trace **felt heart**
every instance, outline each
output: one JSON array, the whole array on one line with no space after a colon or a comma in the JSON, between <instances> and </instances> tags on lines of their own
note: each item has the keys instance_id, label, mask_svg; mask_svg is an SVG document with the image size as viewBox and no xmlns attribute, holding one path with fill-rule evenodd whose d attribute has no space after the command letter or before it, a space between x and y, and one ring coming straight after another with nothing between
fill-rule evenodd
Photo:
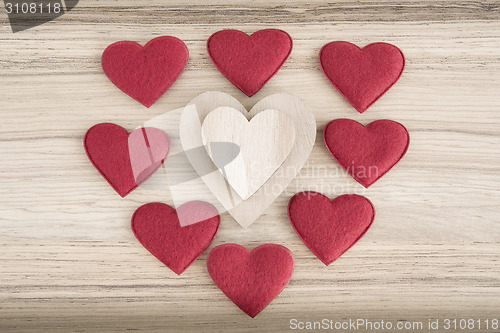
<instances>
[{"instance_id":1,"label":"felt heart","mask_svg":"<svg viewBox=\"0 0 500 333\"><path fill-rule=\"evenodd\" d=\"M286 32L276 29L264 29L256 32L249 36L243 32L236 30L223 30L215 33L208 39L207 46L208 53L215 66L226 78L245 94L250 97L257 93L279 70L283 65L291 53L293 43L291 38Z\"/></svg>"},{"instance_id":2,"label":"felt heart","mask_svg":"<svg viewBox=\"0 0 500 333\"><path fill-rule=\"evenodd\" d=\"M292 197L288 206L288 216L293 227L306 246L327 266L340 257L364 236L373 223L375 212L373 205L367 198L357 195L343 195L331 200L320 193L309 191L299 193Z\"/></svg>"},{"instance_id":3,"label":"felt heart","mask_svg":"<svg viewBox=\"0 0 500 333\"><path fill-rule=\"evenodd\" d=\"M252 318L256 316L275 298L281 293L288 283L294 270L294 257L290 250L283 246L274 244L264 244L250 252L245 247L235 244L226 244L215 247L209 254L207 260L208 271L213 281L231 301Z\"/></svg>"},{"instance_id":4,"label":"felt heart","mask_svg":"<svg viewBox=\"0 0 500 333\"><path fill-rule=\"evenodd\" d=\"M207 148L210 157L231 186L244 201L259 189L284 161L289 154L295 143L295 130L293 122L284 112L277 110L267 110L260 112L249 121L242 112L230 107L220 107L209 113L202 124L202 135L203 141ZM225 145L219 148L213 144L222 143L233 143L239 147L240 154L230 163L221 167L218 162L227 160L226 156L232 156L233 145Z\"/></svg>"},{"instance_id":5,"label":"felt heart","mask_svg":"<svg viewBox=\"0 0 500 333\"><path fill-rule=\"evenodd\" d=\"M144 247L159 260L178 275L182 274L210 245L218 232L220 221L220 217L214 206L202 201L191 201L182 205L176 210L167 204L159 203L148 203L138 208L133 215L131 221L132 230L135 236Z\"/></svg>"},{"instance_id":6,"label":"felt heart","mask_svg":"<svg viewBox=\"0 0 500 333\"><path fill-rule=\"evenodd\" d=\"M329 80L335 87L359 113L363 113L392 87L402 75L405 65L405 59L403 54L400 49L393 45L386 43L373 43L361 49L357 46L348 42L342 41L335 41L327 44L321 49L319 58L322 69L324 73Z\"/></svg>"},{"instance_id":7,"label":"felt heart","mask_svg":"<svg viewBox=\"0 0 500 333\"><path fill-rule=\"evenodd\" d=\"M101 123L90 128L86 133L84 139L84 147L88 157L95 167L121 197L124 197L146 180L159 168L169 153L170 145L170 140L166 133L156 128L141 128L129 133L123 127L110 123Z\"/></svg>"},{"instance_id":8,"label":"felt heart","mask_svg":"<svg viewBox=\"0 0 500 333\"><path fill-rule=\"evenodd\" d=\"M149 108L169 89L182 73L187 64L189 56L188 50L184 42L177 38L169 36L161 36L151 40L143 47L138 43L130 41L119 41L108 46L102 55L102 68L112 83L125 93Z\"/></svg>"},{"instance_id":9,"label":"felt heart","mask_svg":"<svg viewBox=\"0 0 500 333\"><path fill-rule=\"evenodd\" d=\"M207 154L192 156L187 156L193 167L219 202L234 218L239 224L246 228L252 224L286 187L298 173L306 161L312 149L316 136L316 124L314 116L300 98L287 94L274 94L263 99L259 102L248 113L243 105L230 95L220 92L205 92L192 100L184 110L180 118L179 127L179 135L182 146L185 152L204 146L201 133L201 125L208 114L215 109L222 106L232 107L251 119L260 112L271 109L283 111L293 122L295 129L295 144L287 158L265 183L251 196L244 202L231 187L226 184L226 180ZM206 173L207 165L214 171L210 175Z\"/></svg>"},{"instance_id":10,"label":"felt heart","mask_svg":"<svg viewBox=\"0 0 500 333\"><path fill-rule=\"evenodd\" d=\"M343 168L357 181L366 188L367 188L389 171L392 167L400 161L408 149L409 143L409 134L405 127L397 122L389 120L377 120L365 126L355 121L347 119L337 119L330 122L326 127L323 134L325 144L332 155Z\"/></svg>"}]
</instances>

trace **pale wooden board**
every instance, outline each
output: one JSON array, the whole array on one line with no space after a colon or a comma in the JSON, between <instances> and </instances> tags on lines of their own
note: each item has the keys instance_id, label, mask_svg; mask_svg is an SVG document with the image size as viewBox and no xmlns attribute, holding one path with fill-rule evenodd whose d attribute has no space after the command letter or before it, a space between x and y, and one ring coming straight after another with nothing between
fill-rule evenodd
<instances>
[{"instance_id":1,"label":"pale wooden board","mask_svg":"<svg viewBox=\"0 0 500 333\"><path fill-rule=\"evenodd\" d=\"M500 11L497 1L462 2L425 0L417 2L375 1L307 2L234 1L230 3L196 0L180 1L84 0L69 14L33 30L12 34L4 10L0 9L0 113L0 331L121 332L128 329L147 331L288 331L290 317L302 320L354 318L423 320L428 318L497 317L500 306L499 256L500 114ZM97 122L112 121L132 130L148 119L184 106L188 101L208 89L229 92L249 109L259 100L272 93L287 92L299 96L313 110L318 126L317 142L307 164L287 189L248 230L243 229L225 212L221 229L212 246L231 241L252 248L270 241L291 248L298 264L289 286L269 307L253 320L240 312L209 280L205 254L178 278L141 247L130 231L130 215L142 204L153 201L172 202L167 191L139 189L121 200L86 159L82 144L84 132ZM376 219L367 236L328 269L312 255L293 232L285 213L289 197L301 190L318 190L332 197L351 192L364 194L376 205ZM142 43L165 33L186 40L191 56L185 74L149 111L116 89L100 70L100 54L109 43L128 38ZM403 50L408 63L400 81L363 116L356 113L321 73L317 58L320 47L332 40L347 40L363 46L376 41L392 42ZM406 157L390 172L366 191L342 171L321 143L321 132L328 121L343 116L366 124L382 117L403 123L410 131L411 143ZM249 33L268 26L286 30L295 41L290 59L263 90L250 99L237 90L216 70L206 54L205 43L210 34L224 28L237 28Z\"/></svg>"}]
</instances>

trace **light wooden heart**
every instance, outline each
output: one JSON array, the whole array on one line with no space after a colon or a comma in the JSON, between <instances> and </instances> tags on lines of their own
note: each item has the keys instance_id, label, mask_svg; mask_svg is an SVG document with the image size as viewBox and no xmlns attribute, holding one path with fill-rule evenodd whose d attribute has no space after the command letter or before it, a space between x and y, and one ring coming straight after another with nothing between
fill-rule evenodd
<instances>
[{"instance_id":1,"label":"light wooden heart","mask_svg":"<svg viewBox=\"0 0 500 333\"><path fill-rule=\"evenodd\" d=\"M202 138L209 155L215 164L231 186L244 201L257 191L272 175L284 161L289 154L295 143L295 128L292 120L282 111L270 109L260 112L249 121L242 113L231 107L219 107L207 115L202 125ZM217 145L217 143L229 143L236 145Z\"/></svg>"},{"instance_id":2,"label":"light wooden heart","mask_svg":"<svg viewBox=\"0 0 500 333\"><path fill-rule=\"evenodd\" d=\"M179 137L184 151L189 151L204 146L201 131L201 125L209 113L219 107L230 106L251 119L260 112L271 109L283 111L292 121L295 128L295 143L287 158L276 171L254 194L244 201L238 195L231 187L207 154L192 156L188 155L189 160L207 186L221 204L234 218L239 224L246 228L252 224L281 193L302 168L311 153L316 136L316 124L314 116L301 99L289 94L275 94L260 100L248 113L243 105L230 95L222 92L205 92L192 100L184 110L179 120ZM212 163L213 173L206 174L206 163Z\"/></svg>"}]
</instances>

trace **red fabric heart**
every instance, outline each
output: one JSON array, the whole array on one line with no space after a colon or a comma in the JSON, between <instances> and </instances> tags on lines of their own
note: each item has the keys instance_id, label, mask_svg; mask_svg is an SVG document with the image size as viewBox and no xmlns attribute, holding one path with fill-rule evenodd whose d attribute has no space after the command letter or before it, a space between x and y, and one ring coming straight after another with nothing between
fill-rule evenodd
<instances>
[{"instance_id":1,"label":"red fabric heart","mask_svg":"<svg viewBox=\"0 0 500 333\"><path fill-rule=\"evenodd\" d=\"M318 192L307 191L296 194L290 201L288 207L288 216L293 227L306 246L327 266L340 257L364 236L373 223L375 212L373 205L367 198L357 195L343 195L332 200Z\"/></svg>"},{"instance_id":2,"label":"red fabric heart","mask_svg":"<svg viewBox=\"0 0 500 333\"><path fill-rule=\"evenodd\" d=\"M209 39L207 43L207 49L210 57L217 69L232 83L245 94L250 97L257 93L279 70L283 65L291 53L293 43L291 38L286 32L276 29L264 29L256 32L249 36L243 32L236 30L224 30L214 33Z\"/></svg>"},{"instance_id":3,"label":"red fabric heart","mask_svg":"<svg viewBox=\"0 0 500 333\"><path fill-rule=\"evenodd\" d=\"M160 130L155 128L141 128L129 133L123 127L110 123L101 123L90 128L86 133L84 139L84 147L88 157L94 166L115 190L121 197L125 197L138 186L150 177L161 165L169 153L170 143L167 134Z\"/></svg>"},{"instance_id":4,"label":"red fabric heart","mask_svg":"<svg viewBox=\"0 0 500 333\"><path fill-rule=\"evenodd\" d=\"M231 301L252 318L259 314L269 303L281 293L288 283L294 270L294 257L290 250L283 246L274 244L265 244L256 248L251 252L244 247L236 244L225 244L215 247L209 254L207 260L208 271L213 281Z\"/></svg>"},{"instance_id":5,"label":"red fabric heart","mask_svg":"<svg viewBox=\"0 0 500 333\"><path fill-rule=\"evenodd\" d=\"M400 49L393 45L385 43L373 43L361 49L357 46L348 42L342 41L337 41L326 44L321 50L319 58L321 66L324 73L329 80L335 87L359 113L363 113L392 87L402 75L405 65L405 59L403 54Z\"/></svg>"},{"instance_id":6,"label":"red fabric heart","mask_svg":"<svg viewBox=\"0 0 500 333\"><path fill-rule=\"evenodd\" d=\"M148 203L138 208L132 216L131 225L134 235L143 246L159 260L178 275L182 274L211 244L218 231L220 223L220 217L215 207L204 201L192 201L182 205L176 210L170 206L162 203ZM188 226L181 226L180 216L196 219L184 223Z\"/></svg>"},{"instance_id":7,"label":"red fabric heart","mask_svg":"<svg viewBox=\"0 0 500 333\"><path fill-rule=\"evenodd\" d=\"M184 42L177 38L169 36L161 36L151 40L143 47L138 43L130 41L119 41L108 46L102 55L102 68L112 83L125 93L149 108L169 89L182 73L187 64L189 56L188 50Z\"/></svg>"},{"instance_id":8,"label":"red fabric heart","mask_svg":"<svg viewBox=\"0 0 500 333\"><path fill-rule=\"evenodd\" d=\"M405 127L397 122L389 120L377 120L365 126L355 121L347 119L337 119L330 122L326 127L323 134L325 143L329 151L341 166L357 181L366 188L367 188L389 171L395 165L400 161L407 151L409 144L409 134Z\"/></svg>"}]
</instances>

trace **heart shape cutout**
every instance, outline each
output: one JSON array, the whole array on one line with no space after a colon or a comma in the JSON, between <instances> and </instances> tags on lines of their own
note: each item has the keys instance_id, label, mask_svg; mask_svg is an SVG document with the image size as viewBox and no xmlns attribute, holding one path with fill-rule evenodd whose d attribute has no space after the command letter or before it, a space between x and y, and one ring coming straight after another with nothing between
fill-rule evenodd
<instances>
[{"instance_id":1,"label":"heart shape cutout","mask_svg":"<svg viewBox=\"0 0 500 333\"><path fill-rule=\"evenodd\" d=\"M365 126L355 121L348 119L336 119L327 124L323 133L324 141L329 151L341 166L358 182L366 188L370 186L384 175L399 162L408 150L410 138L408 132L404 126L397 122L389 120L377 120Z\"/></svg>"},{"instance_id":2,"label":"heart shape cutout","mask_svg":"<svg viewBox=\"0 0 500 333\"><path fill-rule=\"evenodd\" d=\"M113 43L106 48L102 55L102 67L105 73L112 83L125 93L145 106L149 108L169 89L183 72L187 64L189 56L188 50L184 42L175 37L167 36L162 36L150 40L144 47L135 42L129 41L121 41Z\"/></svg>"},{"instance_id":3,"label":"heart shape cutout","mask_svg":"<svg viewBox=\"0 0 500 333\"><path fill-rule=\"evenodd\" d=\"M321 50L319 57L321 66L324 74L334 86L359 113L363 113L380 98L398 81L402 74L405 66L405 59L403 54L400 49L391 44L385 43L376 43L370 44L361 49L357 46L351 43L343 41L337 41L326 44Z\"/></svg>"},{"instance_id":4,"label":"heart shape cutout","mask_svg":"<svg viewBox=\"0 0 500 333\"><path fill-rule=\"evenodd\" d=\"M295 143L289 155L263 186L247 199L243 201L233 189L227 185L225 179L216 166L212 165L213 172L207 175L206 166L213 164L208 154L198 155L194 158L188 155L189 160L196 171L210 190L221 204L234 218L240 225L246 228L252 224L286 187L298 173L307 160L314 144L316 136L316 124L314 116L301 99L290 94L276 94L268 96L260 101L248 112L243 105L230 95L220 92L205 92L192 100L184 110L179 120L179 136L184 151L190 151L204 146L201 134L201 125L208 114L219 107L232 107L251 119L260 112L271 109L283 111L292 120L295 128Z\"/></svg>"},{"instance_id":5,"label":"heart shape cutout","mask_svg":"<svg viewBox=\"0 0 500 333\"><path fill-rule=\"evenodd\" d=\"M244 247L236 244L226 244L215 247L209 254L207 260L208 271L213 281L229 299L248 315L253 318L259 314L273 300L281 293L288 283L294 270L294 257L290 250L283 246L274 244L265 244L256 248L251 252Z\"/></svg>"},{"instance_id":6,"label":"heart shape cutout","mask_svg":"<svg viewBox=\"0 0 500 333\"><path fill-rule=\"evenodd\" d=\"M132 231L140 243L154 256L179 276L210 246L218 231L220 223L220 217L214 206L202 201L190 201L175 209L166 204L160 203L148 203L138 208L133 215L131 221Z\"/></svg>"},{"instance_id":7,"label":"heart shape cutout","mask_svg":"<svg viewBox=\"0 0 500 333\"><path fill-rule=\"evenodd\" d=\"M84 139L84 147L88 157L94 166L120 196L124 197L136 188L151 176L161 165L168 154L170 149L170 141L168 135L164 132L155 128L141 128L129 133L125 129L118 125L110 123L103 123L92 126L86 133Z\"/></svg>"},{"instance_id":8,"label":"heart shape cutout","mask_svg":"<svg viewBox=\"0 0 500 333\"><path fill-rule=\"evenodd\" d=\"M375 211L373 205L367 198L357 195L343 195L332 200L320 193L311 191L298 193L292 197L288 206L288 215L293 228L308 248L327 266L340 257L363 237L371 226L375 216Z\"/></svg>"},{"instance_id":9,"label":"heart shape cutout","mask_svg":"<svg viewBox=\"0 0 500 333\"><path fill-rule=\"evenodd\" d=\"M223 30L215 33L207 40L207 51L212 61L219 71L232 83L245 94L250 97L257 93L279 70L283 65L289 56L293 46L292 38L286 32L276 29L264 29L256 32L249 36L242 31L234 30Z\"/></svg>"},{"instance_id":10,"label":"heart shape cutout","mask_svg":"<svg viewBox=\"0 0 500 333\"><path fill-rule=\"evenodd\" d=\"M295 143L295 128L293 122L284 112L277 110L264 110L248 120L242 112L230 107L219 107L207 115L202 125L202 138L212 160L231 186L244 201L257 191L281 165L290 153ZM233 153L235 146L239 147L239 154L229 163L225 163ZM233 143L234 145L215 145L218 143Z\"/></svg>"}]
</instances>

